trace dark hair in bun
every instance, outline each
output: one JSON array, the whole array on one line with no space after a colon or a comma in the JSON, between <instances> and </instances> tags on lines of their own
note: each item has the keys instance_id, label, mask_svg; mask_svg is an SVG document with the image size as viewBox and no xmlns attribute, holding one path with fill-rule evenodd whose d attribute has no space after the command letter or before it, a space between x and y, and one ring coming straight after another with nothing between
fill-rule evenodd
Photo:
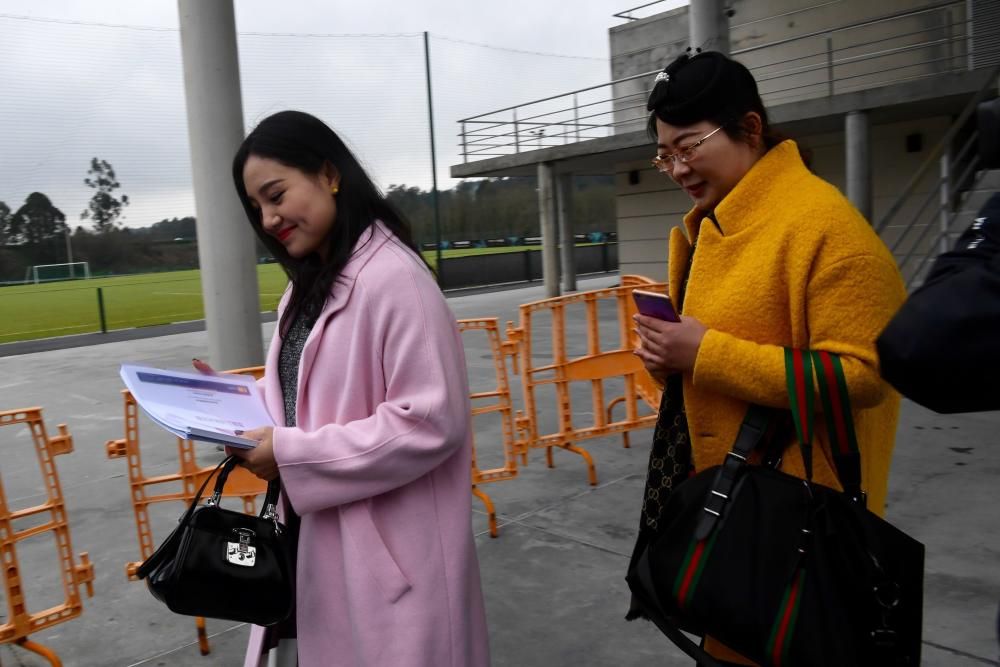
<instances>
[{"instance_id":1,"label":"dark hair in bun","mask_svg":"<svg viewBox=\"0 0 1000 667\"><path fill-rule=\"evenodd\" d=\"M693 54L689 49L673 61L659 74L647 101L647 109L650 113L647 126L649 136L656 138L656 119L675 126L687 126L706 120L723 127L723 131L734 140L744 140L749 132L738 122L749 112L756 112L761 118L764 145L768 149L785 139L772 130L754 78L745 66L721 53L713 51L697 51Z\"/></svg>"}]
</instances>

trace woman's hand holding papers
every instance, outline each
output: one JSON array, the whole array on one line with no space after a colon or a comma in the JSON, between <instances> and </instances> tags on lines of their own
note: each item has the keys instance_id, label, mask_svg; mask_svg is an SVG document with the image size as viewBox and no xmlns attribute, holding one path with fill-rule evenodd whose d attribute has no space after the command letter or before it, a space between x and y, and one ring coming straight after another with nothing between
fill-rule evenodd
<instances>
[{"instance_id":1,"label":"woman's hand holding papers","mask_svg":"<svg viewBox=\"0 0 1000 667\"><path fill-rule=\"evenodd\" d=\"M241 465L262 480L270 481L278 477L278 468L273 452L273 427L268 426L236 433L241 436L258 441L258 445L251 449L225 447L226 454L235 456L241 460ZM196 358L192 360L192 364L197 371L206 375L215 375L219 374L208 364Z\"/></svg>"},{"instance_id":2,"label":"woman's hand holding papers","mask_svg":"<svg viewBox=\"0 0 1000 667\"><path fill-rule=\"evenodd\" d=\"M210 365L196 358L192 358L192 363L193 367L200 373L207 375L216 375L217 373Z\"/></svg>"},{"instance_id":3,"label":"woman's hand holding papers","mask_svg":"<svg viewBox=\"0 0 1000 667\"><path fill-rule=\"evenodd\" d=\"M233 455L242 460L241 465L249 470L253 474L264 481L270 481L279 477L278 468L273 451L273 427L269 426L236 433L241 436L258 441L258 445L251 449L236 448L227 446L225 451L227 455Z\"/></svg>"}]
</instances>

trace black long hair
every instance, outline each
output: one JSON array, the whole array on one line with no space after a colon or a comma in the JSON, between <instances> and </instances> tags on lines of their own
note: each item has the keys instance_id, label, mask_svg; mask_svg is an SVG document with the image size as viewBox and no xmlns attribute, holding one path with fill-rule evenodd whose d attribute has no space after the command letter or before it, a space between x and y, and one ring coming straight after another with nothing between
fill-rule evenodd
<instances>
[{"instance_id":1,"label":"black long hair","mask_svg":"<svg viewBox=\"0 0 1000 667\"><path fill-rule=\"evenodd\" d=\"M250 223L257 235L283 268L293 286L290 299L279 324L279 330L283 335L300 314L311 319L317 317L328 299L333 285L350 259L354 246L375 220L381 220L393 233L398 241L421 256L414 240L410 225L373 182L351 151L331 128L315 116L299 111L282 111L265 118L245 139L234 157L232 169L235 186ZM340 175L339 192L336 196L336 220L327 239L328 253L325 262L316 252L299 259L291 257L281 243L263 229L260 210L252 205L243 178L244 166L251 155L275 160L310 175L320 174L326 164L332 165Z\"/></svg>"}]
</instances>

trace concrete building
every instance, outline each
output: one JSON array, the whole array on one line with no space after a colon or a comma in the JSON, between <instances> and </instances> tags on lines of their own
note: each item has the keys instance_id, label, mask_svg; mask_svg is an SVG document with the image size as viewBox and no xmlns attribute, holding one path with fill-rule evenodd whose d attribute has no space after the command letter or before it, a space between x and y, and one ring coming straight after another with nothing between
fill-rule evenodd
<instances>
[{"instance_id":1,"label":"concrete building","mask_svg":"<svg viewBox=\"0 0 1000 667\"><path fill-rule=\"evenodd\" d=\"M551 97L464 119L460 124L464 163L451 166L452 177L538 175L543 242L551 246L546 260L556 258L556 218L561 218L562 236L571 231L573 222L557 214L571 209L551 200L571 191L555 184L576 174L615 174L619 270L663 280L666 276L666 238L691 205L687 196L649 164L656 150L645 131L645 100L656 73L689 45L712 45L748 65L756 78L774 126L810 152L813 171L840 188L873 223L897 257L906 277L916 283L925 268L924 260L944 248L990 190L1000 188L1000 178L977 168L975 102L996 96L1000 61L1000 3L995 0L887 0L877 3L855 0L694 0L690 6L631 20L634 9L619 13L610 29L610 83L578 91L554 91ZM548 294L559 294L555 267L547 273ZM526 140L537 136L543 129L545 142ZM564 248L562 265L571 262Z\"/></svg>"}]
</instances>

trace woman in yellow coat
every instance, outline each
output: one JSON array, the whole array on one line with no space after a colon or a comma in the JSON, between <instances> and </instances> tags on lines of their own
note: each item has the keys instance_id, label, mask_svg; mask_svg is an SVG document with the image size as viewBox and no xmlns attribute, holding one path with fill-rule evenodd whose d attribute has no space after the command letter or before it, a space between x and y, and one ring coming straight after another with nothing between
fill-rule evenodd
<instances>
[{"instance_id":1,"label":"woman in yellow coat","mask_svg":"<svg viewBox=\"0 0 1000 667\"><path fill-rule=\"evenodd\" d=\"M694 202L681 227L672 229L669 247L669 294L682 316L679 324L636 315L640 346L636 352L651 375L666 386L655 440L665 443L652 451L637 548L655 536L660 502L689 471L687 451L695 472L720 464L730 448L750 404L788 409L783 347L822 350L841 355L862 455L862 482L871 511L883 514L900 397L879 377L875 340L906 296L894 258L864 218L837 189L808 171L793 140L780 141L772 132L753 77L744 66L716 52L682 55L660 74L649 100L650 132L657 140L656 168L681 186ZM839 489L825 429L816 429L813 480ZM781 469L803 478L804 470L798 447L788 448ZM713 655L736 664L753 664L709 638L705 646Z\"/></svg>"}]
</instances>

